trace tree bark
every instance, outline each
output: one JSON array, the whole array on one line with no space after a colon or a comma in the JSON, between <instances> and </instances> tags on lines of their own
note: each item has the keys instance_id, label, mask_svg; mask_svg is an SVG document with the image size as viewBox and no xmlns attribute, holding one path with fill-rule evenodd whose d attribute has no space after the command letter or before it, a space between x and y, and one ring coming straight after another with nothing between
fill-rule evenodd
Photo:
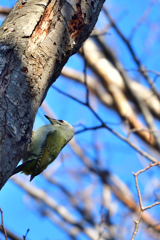
<instances>
[{"instance_id":1,"label":"tree bark","mask_svg":"<svg viewBox=\"0 0 160 240\"><path fill-rule=\"evenodd\" d=\"M72 55L79 49L91 32L97 20L100 11L105 0L18 0L14 7L0 28L0 190L10 176L26 150L32 130L34 120L38 109L45 97L50 86L57 78L60 74L61 70L68 59Z\"/></svg>"}]
</instances>

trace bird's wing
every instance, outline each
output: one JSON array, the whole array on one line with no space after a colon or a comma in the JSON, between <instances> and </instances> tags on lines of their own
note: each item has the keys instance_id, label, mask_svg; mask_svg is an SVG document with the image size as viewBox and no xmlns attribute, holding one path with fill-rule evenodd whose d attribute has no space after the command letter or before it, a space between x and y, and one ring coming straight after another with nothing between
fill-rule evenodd
<instances>
[{"instance_id":1,"label":"bird's wing","mask_svg":"<svg viewBox=\"0 0 160 240\"><path fill-rule=\"evenodd\" d=\"M48 134L51 132L52 133L56 131L56 129L51 125L46 125L37 129L32 135L30 143L28 145L26 154L23 156L23 160L24 162L28 160L35 159L39 158L43 144L46 142Z\"/></svg>"},{"instance_id":2,"label":"bird's wing","mask_svg":"<svg viewBox=\"0 0 160 240\"><path fill-rule=\"evenodd\" d=\"M47 138L49 134L49 132L46 136L46 138L41 147L41 151L39 155L35 166L30 178L30 181L32 181L34 177L35 177L38 170L39 169L41 160L45 149Z\"/></svg>"},{"instance_id":3,"label":"bird's wing","mask_svg":"<svg viewBox=\"0 0 160 240\"><path fill-rule=\"evenodd\" d=\"M57 134L57 130L55 128L54 131L49 131L46 135L45 139L44 139L42 144L41 146L41 150L37 158L36 164L31 175L30 180L31 182L32 180L32 179L40 173L49 165L49 161L48 159L50 156L50 149L48 149L48 143L49 141L51 145L55 146L55 143L53 142L53 138L56 142L57 136L56 138ZM50 138L51 136L51 140ZM47 152L47 156L46 154Z\"/></svg>"},{"instance_id":4,"label":"bird's wing","mask_svg":"<svg viewBox=\"0 0 160 240\"><path fill-rule=\"evenodd\" d=\"M50 163L53 162L60 152L64 145L64 139L61 133L57 130L56 129L55 133L49 134L46 142L46 146L48 154L48 156Z\"/></svg>"}]
</instances>

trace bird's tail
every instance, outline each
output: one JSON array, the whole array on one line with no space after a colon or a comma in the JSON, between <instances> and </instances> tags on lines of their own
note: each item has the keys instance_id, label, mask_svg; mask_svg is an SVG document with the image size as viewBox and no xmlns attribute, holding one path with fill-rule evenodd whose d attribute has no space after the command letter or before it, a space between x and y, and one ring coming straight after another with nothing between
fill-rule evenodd
<instances>
[{"instance_id":1,"label":"bird's tail","mask_svg":"<svg viewBox=\"0 0 160 240\"><path fill-rule=\"evenodd\" d=\"M11 176L16 174L22 171L23 171L24 167L30 162L34 160L29 160L25 162L17 167L16 168L13 172Z\"/></svg>"}]
</instances>

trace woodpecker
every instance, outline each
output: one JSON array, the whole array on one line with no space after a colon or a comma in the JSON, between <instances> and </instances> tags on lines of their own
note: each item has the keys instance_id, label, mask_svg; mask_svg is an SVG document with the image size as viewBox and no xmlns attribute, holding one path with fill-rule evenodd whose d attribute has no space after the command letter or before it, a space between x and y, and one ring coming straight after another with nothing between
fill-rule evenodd
<instances>
[{"instance_id":1,"label":"woodpecker","mask_svg":"<svg viewBox=\"0 0 160 240\"><path fill-rule=\"evenodd\" d=\"M30 180L31 181L32 181L34 177L40 174L43 170L47 168L48 165L54 161L59 154L60 152L67 143L73 138L74 134L74 128L67 122L63 120L56 120L49 117L45 115L45 117L49 120L51 124L42 126L32 133L31 141L28 145L26 154L22 157L23 163L17 167L16 168L12 174L13 175L19 172L25 173L27 175L31 175Z\"/></svg>"}]
</instances>

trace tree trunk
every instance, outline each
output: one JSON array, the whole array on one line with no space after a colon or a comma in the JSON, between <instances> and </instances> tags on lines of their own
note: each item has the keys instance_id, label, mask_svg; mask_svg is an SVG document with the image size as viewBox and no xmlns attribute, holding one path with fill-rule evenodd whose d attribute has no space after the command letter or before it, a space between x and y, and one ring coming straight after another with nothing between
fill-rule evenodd
<instances>
[{"instance_id":1,"label":"tree trunk","mask_svg":"<svg viewBox=\"0 0 160 240\"><path fill-rule=\"evenodd\" d=\"M61 70L68 59L72 55L80 48L82 44L91 32L97 20L98 16L103 4L104 0L51 0L18 0L14 7L0 28L0 190L11 175L16 166L25 152L28 142L29 142L34 120L38 109L45 97L48 90L51 85L57 78L60 74Z\"/></svg>"}]
</instances>

